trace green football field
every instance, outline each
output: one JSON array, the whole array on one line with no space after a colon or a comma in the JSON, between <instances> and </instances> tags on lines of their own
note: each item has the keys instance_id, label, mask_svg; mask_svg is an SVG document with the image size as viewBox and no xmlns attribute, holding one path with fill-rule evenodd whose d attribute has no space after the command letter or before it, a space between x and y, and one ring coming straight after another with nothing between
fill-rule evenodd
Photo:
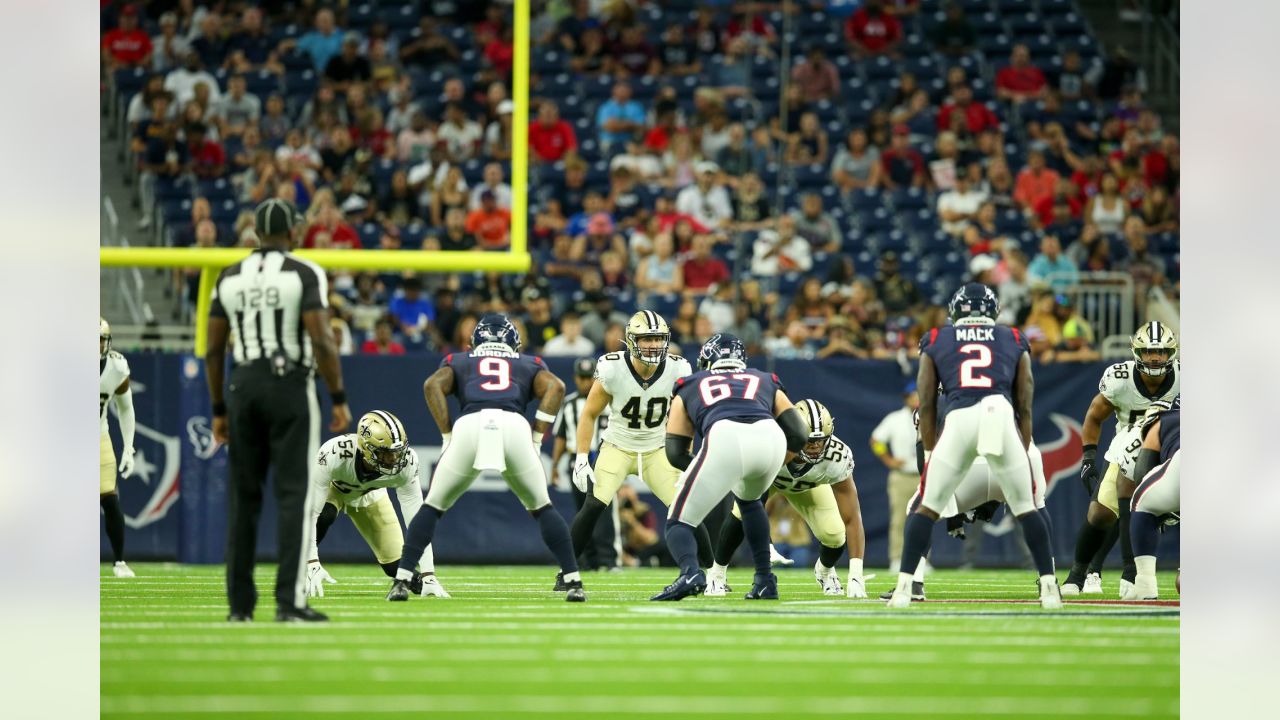
<instances>
[{"instance_id":1,"label":"green football field","mask_svg":"<svg viewBox=\"0 0 1280 720\"><path fill-rule=\"evenodd\" d=\"M327 568L340 581L312 605L332 616L328 624L276 624L270 598L271 566L259 567L258 586L265 595L254 624L227 624L221 567L137 564L137 579L116 580L105 567L101 585L101 717L195 718L216 715L234 718L396 717L479 718L556 717L592 718L889 717L1176 717L1179 692L1179 611L1176 604L1116 604L1116 573L1105 579L1106 602L1070 602L1062 612L1043 612L1035 602L1034 579L1029 571L938 571L927 579L928 600L905 611L889 611L878 601L823 597L809 570L780 570L780 602L744 601L751 570L731 568L732 596L653 604L646 599L676 576L673 570L646 569L585 575L588 603L570 604L551 590L555 570L544 567L443 567L440 576L453 599L417 598L395 605L382 599L390 583L376 566L336 565ZM892 581L883 570L867 584L873 595L887 589ZM1172 574L1160 575L1162 592L1174 598Z\"/></svg>"}]
</instances>

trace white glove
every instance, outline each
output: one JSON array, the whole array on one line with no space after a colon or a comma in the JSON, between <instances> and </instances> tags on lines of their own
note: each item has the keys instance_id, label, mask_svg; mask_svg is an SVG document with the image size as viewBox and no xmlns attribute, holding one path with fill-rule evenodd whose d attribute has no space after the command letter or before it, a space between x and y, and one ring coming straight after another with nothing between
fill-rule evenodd
<instances>
[{"instance_id":1,"label":"white glove","mask_svg":"<svg viewBox=\"0 0 1280 720\"><path fill-rule=\"evenodd\" d=\"M121 459L119 465L119 471L122 477L127 478L133 474L135 462L134 460L135 450L131 447L127 447L122 452Z\"/></svg>"},{"instance_id":2,"label":"white glove","mask_svg":"<svg viewBox=\"0 0 1280 720\"><path fill-rule=\"evenodd\" d=\"M535 429L530 432L532 432L532 441L534 448L536 454L541 455L544 433Z\"/></svg>"},{"instance_id":3,"label":"white glove","mask_svg":"<svg viewBox=\"0 0 1280 720\"><path fill-rule=\"evenodd\" d=\"M589 456L585 453L578 453L575 458L575 464L572 476L572 481L574 485L579 491L584 493L588 492L589 483L595 482L594 473L589 461Z\"/></svg>"},{"instance_id":4,"label":"white glove","mask_svg":"<svg viewBox=\"0 0 1280 720\"><path fill-rule=\"evenodd\" d=\"M309 562L307 570L306 588L307 596L311 598L324 597L323 583L336 584L337 580L332 577L322 566L318 561Z\"/></svg>"},{"instance_id":5,"label":"white glove","mask_svg":"<svg viewBox=\"0 0 1280 720\"><path fill-rule=\"evenodd\" d=\"M857 598L864 599L867 597L863 574L863 563L862 559L855 559L851 558L849 562L849 573L846 585L846 596L849 598Z\"/></svg>"},{"instance_id":6,"label":"white glove","mask_svg":"<svg viewBox=\"0 0 1280 720\"><path fill-rule=\"evenodd\" d=\"M451 433L442 433L441 456L442 456L449 445L451 441Z\"/></svg>"}]
</instances>

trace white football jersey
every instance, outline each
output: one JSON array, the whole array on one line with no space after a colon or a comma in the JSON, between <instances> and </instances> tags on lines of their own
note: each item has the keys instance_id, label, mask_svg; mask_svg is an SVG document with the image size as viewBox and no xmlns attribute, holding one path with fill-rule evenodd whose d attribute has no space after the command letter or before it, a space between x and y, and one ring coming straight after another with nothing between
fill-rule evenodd
<instances>
[{"instance_id":1,"label":"white football jersey","mask_svg":"<svg viewBox=\"0 0 1280 720\"><path fill-rule=\"evenodd\" d=\"M693 373L690 363L681 356L668 354L648 380L643 379L632 365L626 353L616 352L601 356L596 365L595 379L612 398L609 409L609 422L602 439L626 451L647 452L663 447L665 440L665 429L675 382Z\"/></svg>"},{"instance_id":2,"label":"white football jersey","mask_svg":"<svg viewBox=\"0 0 1280 720\"><path fill-rule=\"evenodd\" d=\"M356 459L358 452L355 433L335 436L321 447L316 460L317 474L325 486L324 492L316 502L321 503L330 488L343 500L344 504L353 507L364 507L379 499L385 492L385 488L391 488L396 490L406 522L413 517L422 504L422 493L419 478L419 461L414 449L408 448L406 466L396 475L385 476L375 472L372 477L362 478L358 475Z\"/></svg>"},{"instance_id":3,"label":"white football jersey","mask_svg":"<svg viewBox=\"0 0 1280 720\"><path fill-rule=\"evenodd\" d=\"M105 359L100 359L100 431L104 434L108 432L108 423L107 418L109 402L121 384L129 378L130 372L127 361L119 352L109 351Z\"/></svg>"},{"instance_id":4,"label":"white football jersey","mask_svg":"<svg viewBox=\"0 0 1280 720\"><path fill-rule=\"evenodd\" d=\"M1180 393L1180 361L1175 361L1170 369L1162 378L1162 384L1151 394L1137 377L1136 361L1130 360L1109 366L1099 382L1099 391L1116 409L1116 433L1104 457L1109 462L1119 464L1126 477L1132 477L1141 440L1136 424L1156 400L1171 402Z\"/></svg>"},{"instance_id":5,"label":"white football jersey","mask_svg":"<svg viewBox=\"0 0 1280 720\"><path fill-rule=\"evenodd\" d=\"M832 436L822 460L815 464L806 466L801 472L794 473L784 464L773 484L774 488L783 492L795 493L805 491L821 485L834 485L851 476L854 468L854 458L851 449L837 437Z\"/></svg>"}]
</instances>

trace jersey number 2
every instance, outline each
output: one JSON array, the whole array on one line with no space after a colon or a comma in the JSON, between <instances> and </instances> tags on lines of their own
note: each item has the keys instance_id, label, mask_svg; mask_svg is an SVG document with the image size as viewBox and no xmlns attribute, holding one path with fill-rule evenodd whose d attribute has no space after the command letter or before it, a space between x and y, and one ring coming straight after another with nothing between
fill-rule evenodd
<instances>
[{"instance_id":1,"label":"jersey number 2","mask_svg":"<svg viewBox=\"0 0 1280 720\"><path fill-rule=\"evenodd\" d=\"M732 386L720 376L711 375L703 379L699 385L699 392L704 403L709 406L732 395ZM757 376L747 373L737 373L730 376L735 379L743 380L746 384L743 398L749 400L755 398L760 381Z\"/></svg>"},{"instance_id":2,"label":"jersey number 2","mask_svg":"<svg viewBox=\"0 0 1280 720\"><path fill-rule=\"evenodd\" d=\"M974 356L962 361L960 368L960 388L992 388L992 378L976 372L974 370L991 367L992 363L992 354L990 348L985 345L975 343L961 346L959 352L967 356Z\"/></svg>"},{"instance_id":3,"label":"jersey number 2","mask_svg":"<svg viewBox=\"0 0 1280 720\"><path fill-rule=\"evenodd\" d=\"M492 391L500 391L508 389L511 385L511 370L509 362L502 358L489 357L481 360L478 365L480 374L495 379L486 381L480 385L481 389Z\"/></svg>"}]
</instances>

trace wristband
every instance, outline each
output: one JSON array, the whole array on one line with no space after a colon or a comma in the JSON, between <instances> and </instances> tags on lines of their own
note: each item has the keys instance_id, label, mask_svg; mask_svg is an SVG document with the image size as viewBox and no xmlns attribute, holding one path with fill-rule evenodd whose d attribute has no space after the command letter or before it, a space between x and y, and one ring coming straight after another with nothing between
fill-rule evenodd
<instances>
[{"instance_id":1,"label":"wristband","mask_svg":"<svg viewBox=\"0 0 1280 720\"><path fill-rule=\"evenodd\" d=\"M347 403L347 399L345 391L341 390L330 392L331 401L333 405L342 405Z\"/></svg>"},{"instance_id":2,"label":"wristband","mask_svg":"<svg viewBox=\"0 0 1280 720\"><path fill-rule=\"evenodd\" d=\"M212 415L215 417L222 417L227 415L227 405L225 401L220 401L212 403Z\"/></svg>"},{"instance_id":3,"label":"wristband","mask_svg":"<svg viewBox=\"0 0 1280 720\"><path fill-rule=\"evenodd\" d=\"M926 463L929 462L929 461L931 457L932 451L928 450L924 450L924 458Z\"/></svg>"},{"instance_id":4,"label":"wristband","mask_svg":"<svg viewBox=\"0 0 1280 720\"><path fill-rule=\"evenodd\" d=\"M535 420L545 422L550 424L555 422L556 418L555 414L549 414L540 410L535 413Z\"/></svg>"},{"instance_id":5,"label":"wristband","mask_svg":"<svg viewBox=\"0 0 1280 720\"><path fill-rule=\"evenodd\" d=\"M863 576L863 558L850 558L849 563L849 579L861 579Z\"/></svg>"},{"instance_id":6,"label":"wristband","mask_svg":"<svg viewBox=\"0 0 1280 720\"><path fill-rule=\"evenodd\" d=\"M1085 460L1093 460L1096 455L1097 448L1097 444L1086 444L1081 449Z\"/></svg>"}]
</instances>

